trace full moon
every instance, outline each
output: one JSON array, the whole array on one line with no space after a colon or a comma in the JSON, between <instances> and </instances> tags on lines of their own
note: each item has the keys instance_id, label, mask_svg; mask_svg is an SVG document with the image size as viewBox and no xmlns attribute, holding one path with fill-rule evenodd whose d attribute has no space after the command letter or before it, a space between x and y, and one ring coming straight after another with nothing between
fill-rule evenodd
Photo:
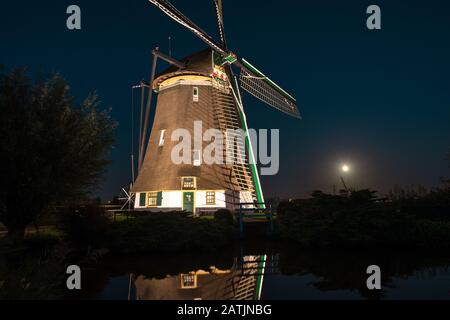
<instances>
[{"instance_id":1,"label":"full moon","mask_svg":"<svg viewBox=\"0 0 450 320\"><path fill-rule=\"evenodd\" d=\"M349 170L349 166L347 165L343 165L342 168L343 173L344 172L348 172Z\"/></svg>"}]
</instances>

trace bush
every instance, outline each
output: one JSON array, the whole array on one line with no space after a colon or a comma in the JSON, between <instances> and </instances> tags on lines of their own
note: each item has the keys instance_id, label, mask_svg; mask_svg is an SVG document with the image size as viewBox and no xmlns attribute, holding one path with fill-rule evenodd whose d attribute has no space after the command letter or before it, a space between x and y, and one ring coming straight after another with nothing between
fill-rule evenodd
<instances>
[{"instance_id":1,"label":"bush","mask_svg":"<svg viewBox=\"0 0 450 320\"><path fill-rule=\"evenodd\" d=\"M433 248L450 248L450 222L442 222L422 220L417 222L416 227L418 238L419 239L418 244L419 247L435 249Z\"/></svg>"},{"instance_id":2,"label":"bush","mask_svg":"<svg viewBox=\"0 0 450 320\"><path fill-rule=\"evenodd\" d=\"M139 216L133 219L114 223L113 227L108 234L108 239L110 243L112 251L123 253L141 253L161 251L206 250L210 250L230 244L234 238L235 234L235 229L221 220L208 220L188 217L185 213L172 212L168 213L154 213L144 216Z\"/></svg>"},{"instance_id":3,"label":"bush","mask_svg":"<svg viewBox=\"0 0 450 320\"><path fill-rule=\"evenodd\" d=\"M53 229L47 229L25 236L23 243L25 246L35 250L50 249L56 245L60 242L62 238L62 234L59 230Z\"/></svg>"},{"instance_id":4,"label":"bush","mask_svg":"<svg viewBox=\"0 0 450 320\"><path fill-rule=\"evenodd\" d=\"M425 219L427 213L420 210L422 206L412 207L408 206L406 211L404 205L400 206L396 203L378 201L374 201L373 194L368 190L355 195L345 196L336 196L316 193L309 199L281 203L278 209L277 225L280 235L284 238L295 242L306 247L407 247L446 248L450 247L450 223L444 219L437 219L438 214L428 215L429 219Z\"/></svg>"},{"instance_id":5,"label":"bush","mask_svg":"<svg viewBox=\"0 0 450 320\"><path fill-rule=\"evenodd\" d=\"M214 214L214 219L225 223L230 225L234 224L234 219L232 213L227 209L218 209Z\"/></svg>"},{"instance_id":6,"label":"bush","mask_svg":"<svg viewBox=\"0 0 450 320\"><path fill-rule=\"evenodd\" d=\"M107 231L110 229L111 221L104 209L98 206L92 205L83 206L67 208L63 214L62 223L62 228L68 241L77 247L84 248L91 246L95 247L103 245L104 237Z\"/></svg>"}]
</instances>

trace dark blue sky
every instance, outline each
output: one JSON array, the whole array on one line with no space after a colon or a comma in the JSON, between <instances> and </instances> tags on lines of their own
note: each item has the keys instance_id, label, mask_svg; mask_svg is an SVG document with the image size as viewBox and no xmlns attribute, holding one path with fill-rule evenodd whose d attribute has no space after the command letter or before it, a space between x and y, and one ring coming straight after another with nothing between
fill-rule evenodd
<instances>
[{"instance_id":1,"label":"dark blue sky","mask_svg":"<svg viewBox=\"0 0 450 320\"><path fill-rule=\"evenodd\" d=\"M350 186L369 187L384 191L395 185L422 184L430 187L439 185L439 176L449 175L447 154L450 144L450 20L448 16L450 5L449 1L351 1L323 0L297 1L223 0L227 37L231 49L254 64L297 98L304 120L297 120L269 108L247 95L244 99L249 126L255 128L281 128L280 173L276 176L262 177L262 184L267 196L273 195L286 196L304 195L316 188L330 191L334 183L338 184L338 165L345 160L352 165L353 171L347 179ZM43 1L2 1L0 5L0 62L8 67L28 66L32 73L58 71L70 82L74 95L82 99L93 89L97 91L105 105L112 107L114 117L119 123L116 145L111 154L112 161L99 192L103 199L109 199L130 182L130 86L149 75L151 49L157 45L167 51L167 36L172 36L173 55L180 58L205 47L200 40L164 15L145 0L121 1ZM173 4L204 29L216 36L214 10L211 0L182 1L172 0ZM382 10L382 31L370 31L365 27L366 9L369 4L378 4ZM69 31L66 27L66 7L71 4L80 5L82 12L82 31Z\"/></svg>"}]
</instances>

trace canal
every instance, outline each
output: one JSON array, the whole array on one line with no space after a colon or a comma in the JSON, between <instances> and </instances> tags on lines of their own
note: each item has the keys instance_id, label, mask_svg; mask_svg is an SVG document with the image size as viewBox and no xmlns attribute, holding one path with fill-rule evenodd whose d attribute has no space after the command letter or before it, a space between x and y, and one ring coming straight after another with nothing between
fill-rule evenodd
<instances>
[{"instance_id":1,"label":"canal","mask_svg":"<svg viewBox=\"0 0 450 320\"><path fill-rule=\"evenodd\" d=\"M258 242L251 243L245 242L238 247L209 254L164 254L145 256L108 256L99 264L87 269L81 297L70 294L66 298L140 300L165 299L299 299L304 300L317 299L321 300L350 299L450 299L450 254L426 251L408 251L382 250L378 251L302 250L282 243ZM376 264L381 268L382 290L371 291L366 288L367 266Z\"/></svg>"}]
</instances>

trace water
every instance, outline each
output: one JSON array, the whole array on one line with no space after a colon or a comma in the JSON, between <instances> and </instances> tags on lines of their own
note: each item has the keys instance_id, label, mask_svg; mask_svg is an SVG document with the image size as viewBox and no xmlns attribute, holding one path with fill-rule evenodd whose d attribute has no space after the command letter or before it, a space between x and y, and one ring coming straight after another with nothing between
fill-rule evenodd
<instances>
[{"instance_id":1,"label":"water","mask_svg":"<svg viewBox=\"0 0 450 320\"><path fill-rule=\"evenodd\" d=\"M414 251L305 251L282 244L245 244L240 247L222 251L214 254L194 254L158 255L134 257L108 257L99 265L87 271L82 298L87 299L241 299L297 299L304 300L317 299L321 300L348 299L431 299L446 300L450 299L450 254ZM382 290L371 291L366 288L367 267L373 264L381 266Z\"/></svg>"}]
</instances>

